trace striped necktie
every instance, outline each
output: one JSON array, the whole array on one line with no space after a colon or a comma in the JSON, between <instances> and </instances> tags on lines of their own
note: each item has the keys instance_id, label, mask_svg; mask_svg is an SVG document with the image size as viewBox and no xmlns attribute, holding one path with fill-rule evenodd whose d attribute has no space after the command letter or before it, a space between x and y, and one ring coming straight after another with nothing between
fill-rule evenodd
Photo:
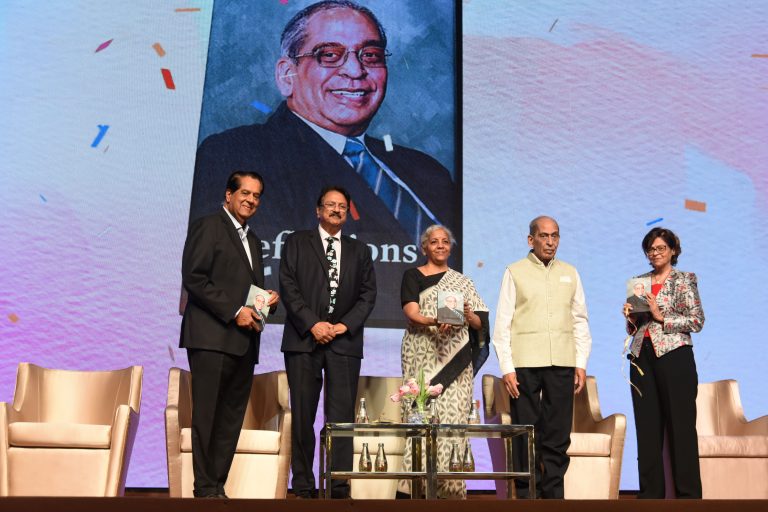
<instances>
[{"instance_id":1,"label":"striped necktie","mask_svg":"<svg viewBox=\"0 0 768 512\"><path fill-rule=\"evenodd\" d=\"M423 208L412 193L401 186L396 179L379 166L361 142L356 139L348 138L342 154L349 159L356 172L363 178L374 193L385 205L408 235L418 244L421 229L430 223L438 223Z\"/></svg>"}]
</instances>

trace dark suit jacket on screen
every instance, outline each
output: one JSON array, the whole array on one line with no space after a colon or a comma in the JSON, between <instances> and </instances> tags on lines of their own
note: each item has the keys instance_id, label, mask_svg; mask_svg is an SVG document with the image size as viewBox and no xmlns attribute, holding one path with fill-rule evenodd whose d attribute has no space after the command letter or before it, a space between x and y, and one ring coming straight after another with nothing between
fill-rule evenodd
<instances>
[{"instance_id":1,"label":"dark suit jacket on screen","mask_svg":"<svg viewBox=\"0 0 768 512\"><path fill-rule=\"evenodd\" d=\"M275 240L293 230L310 228L317 221L314 209L320 188L329 185L341 185L350 192L355 207L343 229L347 235L355 234L359 240L379 246L373 256L379 280L383 282L399 282L404 271L413 266L420 254L418 246L408 249L410 255L404 255L402 248L414 242L414 236L405 232L381 200L376 196L362 177L311 128L282 103L266 123L238 127L206 138L198 148L189 218L194 219L220 207L225 179L233 170L250 170L259 172L266 180L260 212L249 223L270 247L265 253L265 264L270 267L272 275L267 277L267 287L277 289L276 278L280 255L280 243L275 244ZM373 154L401 178L441 222L458 234L460 229L460 189L452 182L449 171L433 158L422 152L396 145L393 151L387 152L381 140L366 137L366 144ZM398 292L381 295L371 320L396 319L402 325L402 312ZM391 252L384 255L381 244L399 245L399 264ZM453 261L453 268L460 268L460 260Z\"/></svg>"},{"instance_id":2,"label":"dark suit jacket on screen","mask_svg":"<svg viewBox=\"0 0 768 512\"><path fill-rule=\"evenodd\" d=\"M318 346L309 329L317 322L343 323L349 331L338 336L330 343L330 349L339 354L363 358L363 327L374 306L376 298L376 280L369 249L366 245L345 235L341 235L341 264L335 309L332 315L327 315L329 297L328 263L318 229L295 232L286 241L280 267L280 290L281 300L288 312L283 333L281 351L286 352L311 352Z\"/></svg>"},{"instance_id":3,"label":"dark suit jacket on screen","mask_svg":"<svg viewBox=\"0 0 768 512\"><path fill-rule=\"evenodd\" d=\"M260 240L249 230L247 237L253 262L252 270L236 228L227 213L219 206L219 211L196 221L190 228L184 250L182 262L182 282L189 296L182 322L180 347L213 350L239 356L245 354L249 343L255 343L257 355L260 333L237 327L234 318L239 308L244 305L250 284L264 288L264 279Z\"/></svg>"}]
</instances>

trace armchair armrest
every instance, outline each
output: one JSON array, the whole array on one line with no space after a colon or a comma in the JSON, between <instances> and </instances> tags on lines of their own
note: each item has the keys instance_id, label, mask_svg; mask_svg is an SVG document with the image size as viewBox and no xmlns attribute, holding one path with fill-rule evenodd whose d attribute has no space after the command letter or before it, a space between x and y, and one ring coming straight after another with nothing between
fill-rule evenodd
<instances>
[{"instance_id":1,"label":"armchair armrest","mask_svg":"<svg viewBox=\"0 0 768 512\"><path fill-rule=\"evenodd\" d=\"M753 435L768 436L768 414L750 421L743 420L739 426L738 431L735 435Z\"/></svg>"},{"instance_id":2,"label":"armchair armrest","mask_svg":"<svg viewBox=\"0 0 768 512\"><path fill-rule=\"evenodd\" d=\"M117 407L112 427L110 445L110 452L105 492L104 496L123 496L127 472L127 466L131 453L139 421L139 414L126 404L122 404Z\"/></svg>"},{"instance_id":3,"label":"armchair armrest","mask_svg":"<svg viewBox=\"0 0 768 512\"><path fill-rule=\"evenodd\" d=\"M0 497L4 496L8 496L9 489L8 488L8 449L9 445L8 436L8 410L13 408L4 402L0 402Z\"/></svg>"}]
</instances>

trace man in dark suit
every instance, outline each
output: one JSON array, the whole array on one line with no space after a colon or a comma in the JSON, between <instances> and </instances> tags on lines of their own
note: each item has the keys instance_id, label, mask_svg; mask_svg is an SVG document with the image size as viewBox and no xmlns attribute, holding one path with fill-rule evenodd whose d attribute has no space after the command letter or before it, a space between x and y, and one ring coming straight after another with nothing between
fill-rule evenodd
<instances>
[{"instance_id":1,"label":"man in dark suit","mask_svg":"<svg viewBox=\"0 0 768 512\"><path fill-rule=\"evenodd\" d=\"M190 227L183 252L182 279L188 298L181 326L180 346L187 349L190 370L192 374L192 443L195 497L211 497L226 498L224 487L234 455L250 392L254 367L258 360L261 325L259 314L244 305L251 285L264 287L264 275L260 240L255 236L246 223L255 213L259 206L263 187L262 177L255 172L233 172L227 182L223 209L196 221ZM278 301L278 295L270 290L269 305L274 308Z\"/></svg>"},{"instance_id":2,"label":"man in dark suit","mask_svg":"<svg viewBox=\"0 0 768 512\"><path fill-rule=\"evenodd\" d=\"M404 271L415 263L418 256L418 238L427 225L443 223L456 232L460 232L460 190L452 180L448 170L433 158L419 151L395 145L388 151L383 142L365 133L384 100L388 79L385 31L371 11L351 2L333 0L314 4L296 14L287 24L281 38L281 56L277 63L275 75L279 90L286 99L266 123L239 127L208 137L198 148L190 211L193 215L208 211L217 203L210 186L220 180L222 169L254 168L274 176L275 196L291 198L291 207L275 203L268 205L254 225L267 244L267 266L278 262L285 237L297 227L305 227L309 212L305 207L313 204L315 191L328 183L341 183L356 198L345 230L372 245L372 256L380 279L399 283ZM381 296L371 318L378 325L402 326L402 311L398 292ZM460 268L460 254L454 254L453 267Z\"/></svg>"},{"instance_id":3,"label":"man in dark suit","mask_svg":"<svg viewBox=\"0 0 768 512\"><path fill-rule=\"evenodd\" d=\"M341 233L351 203L349 193L341 187L325 187L317 200L318 229L294 232L286 240L280 267L280 289L287 312L281 347L283 352L289 385L292 416L292 488L297 497L310 498L316 496L313 463L315 445L314 423L321 389L325 380L325 413L328 423L354 422L357 387L363 350L363 330L365 322L373 309L376 297L376 281L370 250L365 244ZM335 442L331 467L335 470L350 471L353 455L351 439L341 439ZM331 496L341 498L349 496L349 485L346 481L332 481Z\"/></svg>"}]
</instances>

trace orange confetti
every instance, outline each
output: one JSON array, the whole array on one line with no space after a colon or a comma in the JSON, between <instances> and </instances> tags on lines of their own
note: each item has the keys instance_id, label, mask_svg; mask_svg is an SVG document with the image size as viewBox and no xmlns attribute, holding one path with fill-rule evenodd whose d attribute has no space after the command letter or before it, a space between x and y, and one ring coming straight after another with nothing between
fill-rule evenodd
<instances>
[{"instance_id":1,"label":"orange confetti","mask_svg":"<svg viewBox=\"0 0 768 512\"><path fill-rule=\"evenodd\" d=\"M8 315L8 319L13 323L17 323L19 321L19 317L16 314L12 313Z\"/></svg>"},{"instance_id":2,"label":"orange confetti","mask_svg":"<svg viewBox=\"0 0 768 512\"><path fill-rule=\"evenodd\" d=\"M706 212L706 203L688 199L685 199L685 208L690 210L702 212Z\"/></svg>"},{"instance_id":3,"label":"orange confetti","mask_svg":"<svg viewBox=\"0 0 768 512\"><path fill-rule=\"evenodd\" d=\"M768 54L752 54L751 57L756 58L768 58Z\"/></svg>"},{"instance_id":4,"label":"orange confetti","mask_svg":"<svg viewBox=\"0 0 768 512\"><path fill-rule=\"evenodd\" d=\"M164 57L166 53L165 51L159 42L152 45L152 46L155 50L157 53L159 57Z\"/></svg>"},{"instance_id":5,"label":"orange confetti","mask_svg":"<svg viewBox=\"0 0 768 512\"><path fill-rule=\"evenodd\" d=\"M176 7L175 12L197 12L202 10L199 8L177 8Z\"/></svg>"}]
</instances>

